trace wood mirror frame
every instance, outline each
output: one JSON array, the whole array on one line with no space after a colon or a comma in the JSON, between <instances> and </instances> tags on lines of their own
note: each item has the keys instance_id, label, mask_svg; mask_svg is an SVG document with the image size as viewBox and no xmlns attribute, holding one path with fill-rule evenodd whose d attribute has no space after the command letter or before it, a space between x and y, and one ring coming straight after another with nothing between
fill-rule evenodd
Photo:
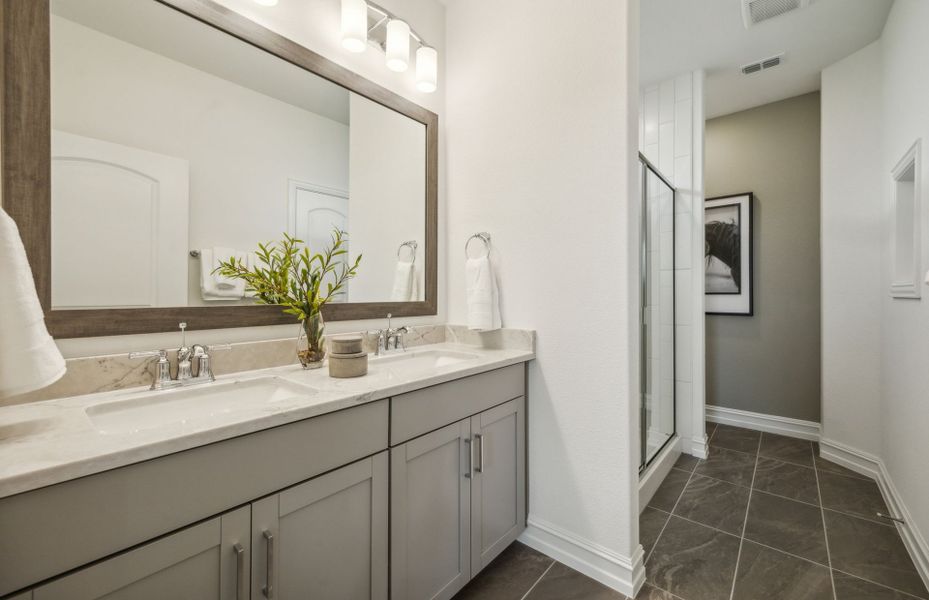
<instances>
[{"instance_id":1,"label":"wood mirror frame","mask_svg":"<svg viewBox=\"0 0 929 600\"><path fill-rule=\"evenodd\" d=\"M175 331L179 322L187 322L189 330L289 324L295 322L292 316L283 314L278 306L187 307L51 310L51 236L50 9L48 0L1 0L0 5L0 185L0 202L19 227L50 333L59 338L119 335ZM416 302L369 302L325 305L324 318L330 321L381 318L392 312L393 316L435 315L437 311L437 203L438 115L418 105L211 0L154 0L425 125L426 141L425 188L425 300Z\"/></svg>"}]
</instances>

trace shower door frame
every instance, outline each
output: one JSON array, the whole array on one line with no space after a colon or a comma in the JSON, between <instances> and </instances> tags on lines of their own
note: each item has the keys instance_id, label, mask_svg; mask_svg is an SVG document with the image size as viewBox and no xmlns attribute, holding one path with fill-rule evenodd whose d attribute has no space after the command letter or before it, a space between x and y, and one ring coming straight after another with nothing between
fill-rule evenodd
<instances>
[{"instance_id":1,"label":"shower door frame","mask_svg":"<svg viewBox=\"0 0 929 600\"><path fill-rule=\"evenodd\" d=\"M639 250L640 254L640 300L639 315L640 339L640 384L639 389L640 415L640 450L639 473L645 471L677 435L676 332L676 217L675 210L677 191L671 181L662 174L655 165L640 152L638 156L641 164L641 225ZM648 458L647 427L645 406L647 379L647 324L645 316L646 303L648 296L648 213L648 175L650 171L671 190L672 232L671 260L672 282L671 304L672 324L671 340L672 400L673 429L671 433L650 459Z\"/></svg>"}]
</instances>

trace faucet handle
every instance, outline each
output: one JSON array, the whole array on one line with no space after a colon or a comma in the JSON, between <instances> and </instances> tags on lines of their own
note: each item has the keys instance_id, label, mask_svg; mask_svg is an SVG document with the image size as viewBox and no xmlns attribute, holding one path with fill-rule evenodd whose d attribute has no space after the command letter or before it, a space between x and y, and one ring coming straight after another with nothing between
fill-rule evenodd
<instances>
[{"instance_id":1,"label":"faucet handle","mask_svg":"<svg viewBox=\"0 0 929 600\"><path fill-rule=\"evenodd\" d=\"M167 357L167 351L163 349L151 351L133 352L127 356L131 359L157 357L155 378L151 389L156 389L160 387L164 384L172 381L170 370L170 363Z\"/></svg>"},{"instance_id":2,"label":"faucet handle","mask_svg":"<svg viewBox=\"0 0 929 600\"><path fill-rule=\"evenodd\" d=\"M152 357L159 357L159 362L163 360L167 362L167 351L163 349L162 350L142 351L137 351L129 353L128 358L131 359L147 358Z\"/></svg>"},{"instance_id":3,"label":"faucet handle","mask_svg":"<svg viewBox=\"0 0 929 600\"><path fill-rule=\"evenodd\" d=\"M200 380L207 379L205 380L214 381L215 377L212 370L211 361L211 355L213 351L231 350L232 346L229 344L220 344L205 346L196 343L192 348L194 357L197 358L198 366L198 371L195 379Z\"/></svg>"}]
</instances>

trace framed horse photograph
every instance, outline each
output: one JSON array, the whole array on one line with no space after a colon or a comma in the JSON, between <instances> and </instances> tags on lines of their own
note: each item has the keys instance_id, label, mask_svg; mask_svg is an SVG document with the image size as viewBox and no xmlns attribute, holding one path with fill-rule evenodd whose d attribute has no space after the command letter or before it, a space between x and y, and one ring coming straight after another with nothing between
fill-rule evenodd
<instances>
[{"instance_id":1,"label":"framed horse photograph","mask_svg":"<svg viewBox=\"0 0 929 600\"><path fill-rule=\"evenodd\" d=\"M705 314L753 316L752 212L753 194L749 192L740 194L710 198L705 201Z\"/></svg>"}]
</instances>

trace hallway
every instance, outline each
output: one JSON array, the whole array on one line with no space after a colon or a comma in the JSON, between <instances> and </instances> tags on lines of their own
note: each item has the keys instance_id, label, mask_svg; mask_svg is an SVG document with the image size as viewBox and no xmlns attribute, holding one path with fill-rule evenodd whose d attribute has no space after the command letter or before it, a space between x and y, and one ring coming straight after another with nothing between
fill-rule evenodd
<instances>
[{"instance_id":1,"label":"hallway","mask_svg":"<svg viewBox=\"0 0 929 600\"><path fill-rule=\"evenodd\" d=\"M901 600L929 597L895 527L879 520L874 513L887 511L876 482L820 458L813 442L727 426L707 423L707 434L710 438L710 457L704 462L682 455L640 517L640 538L646 553L647 582L674 596L663 595L657 590L649 598L679 598L683 600L831 600Z\"/></svg>"}]
</instances>

